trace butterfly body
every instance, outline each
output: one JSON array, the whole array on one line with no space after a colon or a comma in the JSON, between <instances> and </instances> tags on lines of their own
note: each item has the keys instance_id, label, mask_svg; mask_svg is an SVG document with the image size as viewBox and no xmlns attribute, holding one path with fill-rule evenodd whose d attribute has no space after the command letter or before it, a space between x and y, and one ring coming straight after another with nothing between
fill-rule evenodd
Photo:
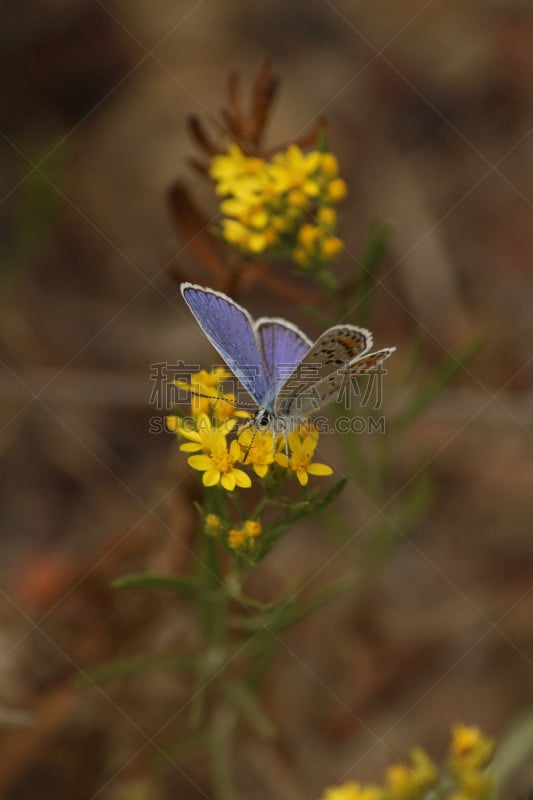
<instances>
[{"instance_id":1,"label":"butterfly body","mask_svg":"<svg viewBox=\"0 0 533 800\"><path fill-rule=\"evenodd\" d=\"M181 288L183 297L205 334L253 399L258 409L252 422L257 430L271 430L275 433L284 433L298 426L314 412L335 400L347 376L373 372L394 351L394 347L367 353L372 344L372 334L364 328L347 324L335 325L324 332L314 343L295 325L281 318L262 317L254 321L246 310L222 293L190 283L182 283Z\"/></svg>"}]
</instances>

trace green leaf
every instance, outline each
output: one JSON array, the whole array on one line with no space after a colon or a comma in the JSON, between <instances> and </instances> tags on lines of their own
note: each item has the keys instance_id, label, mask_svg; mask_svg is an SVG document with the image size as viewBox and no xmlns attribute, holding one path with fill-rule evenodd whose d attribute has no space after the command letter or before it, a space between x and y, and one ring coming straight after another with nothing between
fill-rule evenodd
<instances>
[{"instance_id":1,"label":"green leaf","mask_svg":"<svg viewBox=\"0 0 533 800\"><path fill-rule=\"evenodd\" d=\"M205 584L201 581L195 578L183 576L145 574L142 573L138 574L134 574L120 578L112 582L113 589L138 589L157 588L177 592L182 592L193 594L206 589Z\"/></svg>"},{"instance_id":2,"label":"green leaf","mask_svg":"<svg viewBox=\"0 0 533 800\"><path fill-rule=\"evenodd\" d=\"M225 684L224 688L227 696L230 701L248 722L257 734L267 739L274 739L277 734L276 728L272 722L261 708L253 692L243 683L239 683L232 681Z\"/></svg>"},{"instance_id":3,"label":"green leaf","mask_svg":"<svg viewBox=\"0 0 533 800\"><path fill-rule=\"evenodd\" d=\"M164 744L158 742L158 749L154 755L163 767L168 766L169 759L182 763L187 761L193 755L200 753L205 752L208 742L208 733L205 729L197 733L189 730L186 736L182 734L166 740Z\"/></svg>"},{"instance_id":4,"label":"green leaf","mask_svg":"<svg viewBox=\"0 0 533 800\"><path fill-rule=\"evenodd\" d=\"M332 582L319 592L306 600L302 604L293 607L288 618L278 630L285 629L291 625L323 607L352 587L358 579L358 574L353 571L351 571Z\"/></svg>"},{"instance_id":5,"label":"green leaf","mask_svg":"<svg viewBox=\"0 0 533 800\"><path fill-rule=\"evenodd\" d=\"M236 602L246 607L254 609L263 612L267 612L272 610L276 608L275 604L271 603L263 603L258 601L254 599L241 594L231 594L231 599Z\"/></svg>"},{"instance_id":6,"label":"green leaf","mask_svg":"<svg viewBox=\"0 0 533 800\"><path fill-rule=\"evenodd\" d=\"M237 715L233 707L228 704L219 704L214 710L211 717L209 735L210 771L213 785L215 789L214 797L218 800L234 800L237 796L233 778L234 770L233 760L236 752L235 735Z\"/></svg>"},{"instance_id":7,"label":"green leaf","mask_svg":"<svg viewBox=\"0 0 533 800\"><path fill-rule=\"evenodd\" d=\"M318 491L312 492L305 500L298 503L287 503L282 514L269 525L268 532L258 541L258 548L255 554L255 563L261 561L270 551L276 542L285 532L287 528L312 515L322 511L330 505L340 493L348 481L348 478L341 478L333 487L323 494Z\"/></svg>"},{"instance_id":8,"label":"green leaf","mask_svg":"<svg viewBox=\"0 0 533 800\"><path fill-rule=\"evenodd\" d=\"M316 146L317 150L323 153L328 152L329 148L328 143L327 129L325 125L324 125L318 129L317 134L317 142Z\"/></svg>"},{"instance_id":9,"label":"green leaf","mask_svg":"<svg viewBox=\"0 0 533 800\"><path fill-rule=\"evenodd\" d=\"M533 714L530 713L519 721L500 744L496 752L491 765L495 774L495 783L494 796L500 796L503 787L523 764L530 762L533 755Z\"/></svg>"},{"instance_id":10,"label":"green leaf","mask_svg":"<svg viewBox=\"0 0 533 800\"><path fill-rule=\"evenodd\" d=\"M232 623L236 628L250 632L256 631L250 642L245 643L244 648L247 656L250 651L259 651L263 649L265 643L260 641L261 633L277 635L305 617L318 610L353 586L358 579L358 575L353 572L349 572L332 582L319 592L297 606L291 597L269 613L245 618L232 617Z\"/></svg>"},{"instance_id":11,"label":"green leaf","mask_svg":"<svg viewBox=\"0 0 533 800\"><path fill-rule=\"evenodd\" d=\"M241 632L253 633L265 626L260 621L262 617L256 616L246 616L235 614L228 615L228 626L231 630Z\"/></svg>"},{"instance_id":12,"label":"green leaf","mask_svg":"<svg viewBox=\"0 0 533 800\"><path fill-rule=\"evenodd\" d=\"M348 476L341 479L323 495L315 500L311 500L312 513L314 513L325 510L340 494L348 482Z\"/></svg>"},{"instance_id":13,"label":"green leaf","mask_svg":"<svg viewBox=\"0 0 533 800\"><path fill-rule=\"evenodd\" d=\"M483 334L476 334L457 354L453 354L440 365L421 388L417 392L410 404L399 416L389 422L389 437L401 435L430 405L457 374L464 370L465 366L478 354L485 344L487 337Z\"/></svg>"},{"instance_id":14,"label":"green leaf","mask_svg":"<svg viewBox=\"0 0 533 800\"><path fill-rule=\"evenodd\" d=\"M425 468L419 475L404 487L401 494L398 507L394 515L394 526L398 529L402 531L408 530L420 520L431 505L435 494L433 480Z\"/></svg>"},{"instance_id":15,"label":"green leaf","mask_svg":"<svg viewBox=\"0 0 533 800\"><path fill-rule=\"evenodd\" d=\"M178 653L179 654L163 654L132 659L126 661L104 664L75 678L75 685L84 686L99 684L111 680L158 669L193 669L198 661L196 656Z\"/></svg>"},{"instance_id":16,"label":"green leaf","mask_svg":"<svg viewBox=\"0 0 533 800\"><path fill-rule=\"evenodd\" d=\"M59 160L55 158L35 168L20 181L19 188L14 197L11 214L11 224L5 231L0 244L0 278L9 278L16 270L24 267L49 234L57 220L60 206L60 189L62 178Z\"/></svg>"},{"instance_id":17,"label":"green leaf","mask_svg":"<svg viewBox=\"0 0 533 800\"><path fill-rule=\"evenodd\" d=\"M303 311L318 325L325 328L329 328L333 323L333 319L331 315L323 311L310 303L307 303L302 306Z\"/></svg>"},{"instance_id":18,"label":"green leaf","mask_svg":"<svg viewBox=\"0 0 533 800\"><path fill-rule=\"evenodd\" d=\"M386 247L394 229L391 225L381 223L371 219L370 223L367 244L361 259L361 275L357 284L356 294L354 299L357 309L357 319L359 323L364 322L368 315L373 289L375 285L377 268L383 257Z\"/></svg>"}]
</instances>

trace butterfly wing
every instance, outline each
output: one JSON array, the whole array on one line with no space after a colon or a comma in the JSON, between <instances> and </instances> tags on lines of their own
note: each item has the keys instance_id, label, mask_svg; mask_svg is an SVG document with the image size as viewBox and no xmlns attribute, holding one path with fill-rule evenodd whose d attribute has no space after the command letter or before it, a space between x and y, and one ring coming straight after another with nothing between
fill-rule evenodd
<instances>
[{"instance_id":1,"label":"butterfly wing","mask_svg":"<svg viewBox=\"0 0 533 800\"><path fill-rule=\"evenodd\" d=\"M351 378L360 375L371 374L379 371L384 360L390 356L397 348L389 347L359 357L350 363L338 368L333 372L327 375L308 388L306 392L295 396L291 401L286 403L285 414L304 418L321 409L333 402L341 398L341 393L347 392L347 382Z\"/></svg>"},{"instance_id":2,"label":"butterfly wing","mask_svg":"<svg viewBox=\"0 0 533 800\"><path fill-rule=\"evenodd\" d=\"M312 346L311 340L296 326L281 318L264 318L256 320L254 327L261 346L265 366L267 374L268 392L263 403L268 407L272 404L282 386Z\"/></svg>"},{"instance_id":3,"label":"butterfly wing","mask_svg":"<svg viewBox=\"0 0 533 800\"><path fill-rule=\"evenodd\" d=\"M252 319L248 312L224 294L190 283L181 283L182 295L204 333L235 375L251 395L258 405L262 405L267 394L266 371Z\"/></svg>"},{"instance_id":4,"label":"butterfly wing","mask_svg":"<svg viewBox=\"0 0 533 800\"><path fill-rule=\"evenodd\" d=\"M295 413L294 409L301 402L308 402L315 403L317 398L316 389L318 383L323 379L363 355L372 346L372 334L366 329L351 325L336 325L325 331L311 347L282 386L276 399L275 410L276 414L285 415ZM304 400L308 395L308 401Z\"/></svg>"}]
</instances>

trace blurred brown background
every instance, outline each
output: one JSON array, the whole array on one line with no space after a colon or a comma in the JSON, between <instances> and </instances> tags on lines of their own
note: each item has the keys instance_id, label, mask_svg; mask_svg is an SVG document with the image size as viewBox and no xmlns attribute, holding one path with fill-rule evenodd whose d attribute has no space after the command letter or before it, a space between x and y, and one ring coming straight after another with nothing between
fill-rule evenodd
<instances>
[{"instance_id":1,"label":"blurred brown background","mask_svg":"<svg viewBox=\"0 0 533 800\"><path fill-rule=\"evenodd\" d=\"M191 112L217 123L228 68L239 68L247 86L265 53L283 82L269 132L269 145L295 138L323 112L328 118L329 139L350 188L340 231L347 245L341 269L355 273L372 216L396 225L374 293L371 325L378 345L398 344L386 407L399 406L431 369L481 330L485 348L414 426L398 452L391 495L412 481L423 465L433 480L434 502L362 591L345 596L288 634L260 698L281 733L274 744L243 738L237 764L242 797L310 799L337 779L378 779L385 765L417 743L442 756L451 722L478 723L498 737L533 705L532 397L533 145L533 7L524 0L402 2L193 0L22 0L2 3L0 62L3 89L0 109L1 457L0 797L4 800L120 798L196 798L212 796L201 761L181 758L189 688L175 672L159 671L89 689L73 689L72 676L113 658L194 647L194 624L186 605L151 593L115 595L110 580L133 570L186 571L196 523L190 500L197 486L170 436L149 434L150 363L194 356L203 363L210 351L182 305L168 261L199 283L208 280L175 232L164 201L172 181L185 177L208 213L216 211L208 189L186 167L185 158L195 154L184 123ZM262 567L254 589L268 600L298 586L326 566L320 580L340 574L357 555L333 536L326 521L291 534ZM352 483L334 511L349 520L355 540L375 514ZM313 325L279 297L256 291L241 299L256 313L286 314L314 335ZM517 780L517 792L531 788L533 768Z\"/></svg>"}]
</instances>

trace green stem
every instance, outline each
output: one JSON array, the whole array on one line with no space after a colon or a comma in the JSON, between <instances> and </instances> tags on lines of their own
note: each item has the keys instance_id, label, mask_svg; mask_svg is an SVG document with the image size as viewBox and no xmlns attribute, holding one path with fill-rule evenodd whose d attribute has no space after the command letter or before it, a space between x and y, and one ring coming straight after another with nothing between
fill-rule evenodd
<instances>
[{"instance_id":1,"label":"green stem","mask_svg":"<svg viewBox=\"0 0 533 800\"><path fill-rule=\"evenodd\" d=\"M209 750L211 766L211 772L213 783L213 795L216 800L236 800L236 792L233 780L233 759L235 731L237 716L236 712L228 703L220 703L214 710L212 715L209 733Z\"/></svg>"}]
</instances>

